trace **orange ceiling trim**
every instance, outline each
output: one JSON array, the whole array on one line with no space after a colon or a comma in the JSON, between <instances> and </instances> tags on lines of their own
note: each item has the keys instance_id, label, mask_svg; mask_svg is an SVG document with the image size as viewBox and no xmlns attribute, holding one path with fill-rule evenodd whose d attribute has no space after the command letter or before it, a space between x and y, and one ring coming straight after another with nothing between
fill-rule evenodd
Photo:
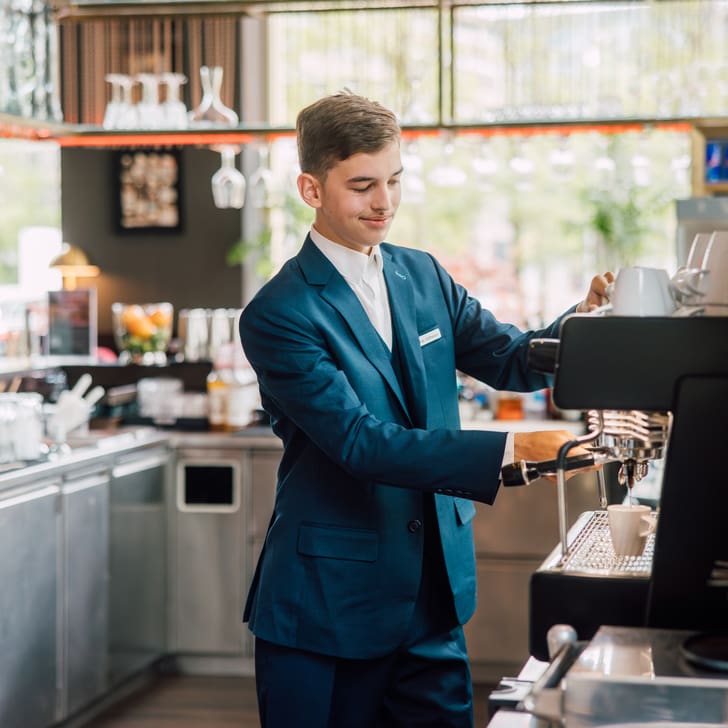
<instances>
[{"instance_id":1,"label":"orange ceiling trim","mask_svg":"<svg viewBox=\"0 0 728 728\"><path fill-rule=\"evenodd\" d=\"M249 143L257 139L254 135L247 133L152 133L141 134L131 133L88 135L75 135L55 137L61 147L119 147L142 146L202 146Z\"/></svg>"}]
</instances>

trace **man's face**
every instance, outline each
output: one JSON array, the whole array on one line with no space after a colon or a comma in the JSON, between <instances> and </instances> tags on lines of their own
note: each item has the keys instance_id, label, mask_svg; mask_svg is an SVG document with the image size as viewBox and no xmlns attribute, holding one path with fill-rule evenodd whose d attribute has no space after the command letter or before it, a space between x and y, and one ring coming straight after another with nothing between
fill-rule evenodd
<instances>
[{"instance_id":1,"label":"man's face","mask_svg":"<svg viewBox=\"0 0 728 728\"><path fill-rule=\"evenodd\" d=\"M377 245L385 239L400 201L401 193L400 180L402 169L399 145L393 142L374 154L358 153L336 164L328 173L323 182L307 174L302 174L298 181L303 200L316 209L315 228L328 239L349 248L368 254L373 246Z\"/></svg>"}]
</instances>

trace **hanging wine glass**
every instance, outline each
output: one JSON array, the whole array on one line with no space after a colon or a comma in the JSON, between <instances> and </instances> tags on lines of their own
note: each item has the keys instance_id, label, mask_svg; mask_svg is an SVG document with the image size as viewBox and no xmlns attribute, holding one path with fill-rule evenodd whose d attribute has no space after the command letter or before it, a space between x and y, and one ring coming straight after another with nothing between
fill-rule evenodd
<instances>
[{"instance_id":1,"label":"hanging wine glass","mask_svg":"<svg viewBox=\"0 0 728 728\"><path fill-rule=\"evenodd\" d=\"M602 190L607 190L612 188L615 182L616 176L616 162L609 152L607 139L599 134L596 139L597 155L594 161L595 184Z\"/></svg>"},{"instance_id":2,"label":"hanging wine glass","mask_svg":"<svg viewBox=\"0 0 728 728\"><path fill-rule=\"evenodd\" d=\"M492 185L492 181L499 168L499 163L494 153L490 140L486 139L480 143L478 151L474 156L472 160L472 166L475 172L479 185L482 189L490 189Z\"/></svg>"},{"instance_id":3,"label":"hanging wine glass","mask_svg":"<svg viewBox=\"0 0 728 728\"><path fill-rule=\"evenodd\" d=\"M257 148L258 156L258 165L255 170L248 178L248 185L249 199L254 208L265 208L270 207L270 197L273 186L273 174L269 167L268 162L269 150L267 144L263 143Z\"/></svg>"},{"instance_id":4,"label":"hanging wine glass","mask_svg":"<svg viewBox=\"0 0 728 728\"><path fill-rule=\"evenodd\" d=\"M219 66L212 67L202 66L200 72L203 94L200 104L189 116L191 122L196 125L205 126L220 125L233 126L237 125L239 119L237 113L223 104L221 97L221 92L223 73L223 68Z\"/></svg>"},{"instance_id":5,"label":"hanging wine glass","mask_svg":"<svg viewBox=\"0 0 728 728\"><path fill-rule=\"evenodd\" d=\"M438 187L458 187L464 185L467 180L467 175L460 166L455 163L454 156L454 137L450 134L443 135L442 148L443 158L440 164L431 171L428 177L430 183Z\"/></svg>"},{"instance_id":6,"label":"hanging wine glass","mask_svg":"<svg viewBox=\"0 0 728 728\"><path fill-rule=\"evenodd\" d=\"M235 167L235 157L240 148L229 144L214 148L221 153L221 167L213 176L211 181L214 204L218 209L239 209L243 207L245 201L246 183L245 176Z\"/></svg>"},{"instance_id":7,"label":"hanging wine glass","mask_svg":"<svg viewBox=\"0 0 728 728\"><path fill-rule=\"evenodd\" d=\"M651 164L650 159L645 149L648 140L646 135L642 135L638 141L636 153L631 158L630 162L632 167L633 179L636 186L641 187L646 187L650 184L651 178Z\"/></svg>"},{"instance_id":8,"label":"hanging wine glass","mask_svg":"<svg viewBox=\"0 0 728 728\"><path fill-rule=\"evenodd\" d=\"M509 166L515 174L515 185L517 189L522 190L530 189L532 185L532 176L534 169L534 163L531 158L529 145L524 138L516 141L516 149L514 154L509 161Z\"/></svg>"},{"instance_id":9,"label":"hanging wine glass","mask_svg":"<svg viewBox=\"0 0 728 728\"><path fill-rule=\"evenodd\" d=\"M418 142L414 139L410 139L403 144L401 159L404 172L402 176L402 199L407 202L413 204L420 204L424 203L426 196L426 186L423 177L423 170L424 164L420 148Z\"/></svg>"},{"instance_id":10,"label":"hanging wine glass","mask_svg":"<svg viewBox=\"0 0 728 728\"><path fill-rule=\"evenodd\" d=\"M556 144L549 154L549 162L556 177L563 180L569 178L573 172L574 162L574 154L571 145L569 135L561 135Z\"/></svg>"}]
</instances>

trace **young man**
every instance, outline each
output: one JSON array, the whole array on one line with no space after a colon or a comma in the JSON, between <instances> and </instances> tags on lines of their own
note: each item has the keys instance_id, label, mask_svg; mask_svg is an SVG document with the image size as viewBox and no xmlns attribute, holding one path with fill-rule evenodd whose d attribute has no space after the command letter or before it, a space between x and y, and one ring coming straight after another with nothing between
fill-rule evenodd
<instances>
[{"instance_id":1,"label":"young man","mask_svg":"<svg viewBox=\"0 0 728 728\"><path fill-rule=\"evenodd\" d=\"M301 198L315 210L315 220L303 247L255 297L242 313L240 328L245 353L258 375L262 401L284 446L273 515L243 616L256 636L256 676L260 715L263 728L372 728L376 726L472 727L472 690L462 626L475 610L475 559L470 521L476 512L472 500L492 504L497 494L501 465L514 459L553 459L569 432L505 433L460 430L456 385L456 368L498 389L526 391L548 386L546 379L527 370L526 353L530 338L558 336L559 320L542 331L526 332L497 321L448 276L428 253L383 243L400 201L401 165L398 122L392 112L364 98L344 93L326 97L301 111L297 121ZM594 279L581 311L600 305L609 275ZM481 584L481 599L488 599L488 584Z\"/></svg>"}]
</instances>

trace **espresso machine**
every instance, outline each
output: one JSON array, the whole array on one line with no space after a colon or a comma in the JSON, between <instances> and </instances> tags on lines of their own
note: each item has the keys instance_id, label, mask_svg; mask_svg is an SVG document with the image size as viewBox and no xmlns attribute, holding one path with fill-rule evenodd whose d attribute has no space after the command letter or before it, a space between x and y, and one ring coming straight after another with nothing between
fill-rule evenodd
<instances>
[{"instance_id":1,"label":"espresso machine","mask_svg":"<svg viewBox=\"0 0 728 728\"><path fill-rule=\"evenodd\" d=\"M685 719L692 725L728 724L728 478L722 457L728 440L728 317L597 317L576 314L564 320L558 341L553 343L554 402L560 408L586 410L588 434L572 443L592 448L594 459L620 461L621 481L627 486L644 474L652 459L665 459L655 532L640 557L614 557L605 511L583 513L553 551L532 576L530 587L530 652L541 661L550 659L547 635L554 624L572 625L577 639L559 653L561 665L554 660L527 706L537 714L561 719L567 726L610 725L627 721L661 720L672 724ZM568 444L557 458L560 511L568 458ZM543 689L559 684L556 696Z\"/></svg>"}]
</instances>

